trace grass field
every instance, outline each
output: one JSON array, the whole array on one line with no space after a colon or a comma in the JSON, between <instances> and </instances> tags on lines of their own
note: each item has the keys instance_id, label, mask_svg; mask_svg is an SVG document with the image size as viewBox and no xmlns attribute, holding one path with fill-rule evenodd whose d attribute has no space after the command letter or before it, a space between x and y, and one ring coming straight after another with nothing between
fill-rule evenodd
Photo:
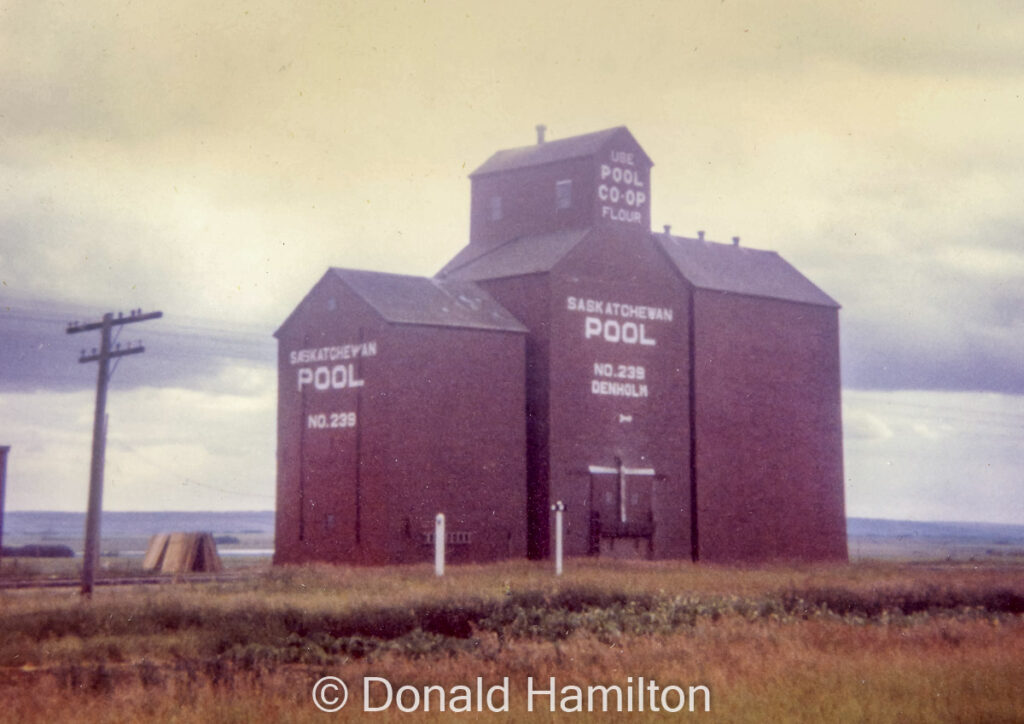
<instances>
[{"instance_id":1,"label":"grass field","mask_svg":"<svg viewBox=\"0 0 1024 724\"><path fill-rule=\"evenodd\" d=\"M243 579L224 583L99 588L91 601L81 601L75 589L0 591L0 721L322 721L332 718L312 705L312 686L325 674L347 681L352 697L335 719L546 721L658 721L684 717L721 721L1021 721L1024 717L1024 567L1017 558L974 562L858 562L847 566L738 569L675 563L569 561L564 576L555 580L548 565L525 562L453 567L439 580L428 565L368 570L332 566L272 569L264 562L249 562ZM431 690L430 713L402 714L394 701L384 712L363 712L362 677L380 677L398 687L442 687L448 709L438 713L442 692ZM637 692L632 712L601 714L600 690L595 693L597 712L587 713L588 686L618 686L624 694L642 678L668 691L665 706L684 705L679 713L651 712L649 690ZM451 709L477 701L457 686L475 687L479 676L485 690L508 680L508 712L457 713ZM370 707L386 701L382 683L371 686ZM534 689L547 689L555 676L554 695L528 695L531 676ZM415 693L407 688L402 704L412 708Z\"/></svg>"}]
</instances>

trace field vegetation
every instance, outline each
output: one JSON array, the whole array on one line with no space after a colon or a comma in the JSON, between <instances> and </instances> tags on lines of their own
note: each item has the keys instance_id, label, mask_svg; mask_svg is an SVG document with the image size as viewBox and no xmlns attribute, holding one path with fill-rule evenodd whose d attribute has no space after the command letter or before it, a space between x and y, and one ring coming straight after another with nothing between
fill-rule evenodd
<instances>
[{"instance_id":1,"label":"field vegetation","mask_svg":"<svg viewBox=\"0 0 1024 724\"><path fill-rule=\"evenodd\" d=\"M0 591L0 719L14 721L322 721L330 717L313 707L311 685L324 674L348 681L353 698L334 718L390 721L451 719L453 713L362 712L361 678L380 676L398 686L471 685L481 676L487 687L510 679L509 712L462 714L469 721L562 721L602 719L590 713L549 712L550 697L534 698L535 712L527 712L526 677L545 684L554 676L558 686L625 685L629 678L710 690L710 711L659 713L608 714L604 720L639 721L692 717L721 721L1020 721L1024 713L1024 566L1014 561L927 563L860 562L846 566L727 568L675 563L572 560L557 580L548 565L525 562L450 567L442 580L427 566L370 569L318 566L272 569L263 564L241 569L244 577L218 583L99 587L91 600L82 600L74 588Z\"/></svg>"}]
</instances>

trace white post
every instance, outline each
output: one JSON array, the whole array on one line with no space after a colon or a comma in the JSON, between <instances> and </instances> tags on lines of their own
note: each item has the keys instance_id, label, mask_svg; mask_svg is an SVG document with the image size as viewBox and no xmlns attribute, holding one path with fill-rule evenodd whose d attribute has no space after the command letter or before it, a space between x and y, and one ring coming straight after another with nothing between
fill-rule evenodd
<instances>
[{"instance_id":1,"label":"white post","mask_svg":"<svg viewBox=\"0 0 1024 724\"><path fill-rule=\"evenodd\" d=\"M559 576L562 575L563 569L563 514L566 507L560 499L556 504L551 506L551 510L555 512L555 574Z\"/></svg>"},{"instance_id":2,"label":"white post","mask_svg":"<svg viewBox=\"0 0 1024 724\"><path fill-rule=\"evenodd\" d=\"M446 535L445 528L445 517L443 513L438 513L435 519L435 532L434 536L435 550L435 570L436 576L440 577L444 576Z\"/></svg>"}]
</instances>

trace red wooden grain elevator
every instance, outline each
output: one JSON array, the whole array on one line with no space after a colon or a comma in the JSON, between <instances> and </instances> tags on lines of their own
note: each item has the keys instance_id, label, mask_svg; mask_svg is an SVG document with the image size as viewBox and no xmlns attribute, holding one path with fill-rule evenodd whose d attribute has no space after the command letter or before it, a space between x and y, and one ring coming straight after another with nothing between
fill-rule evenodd
<instances>
[{"instance_id":1,"label":"red wooden grain elevator","mask_svg":"<svg viewBox=\"0 0 1024 724\"><path fill-rule=\"evenodd\" d=\"M524 349L525 328L475 283L452 280L439 280L331 268L276 333L279 345L278 483L275 563L326 561L381 564L424 560L431 554L434 516L443 510L447 518L450 560L485 560L526 555L526 507Z\"/></svg>"},{"instance_id":2,"label":"red wooden grain elevator","mask_svg":"<svg viewBox=\"0 0 1024 724\"><path fill-rule=\"evenodd\" d=\"M331 269L279 331L280 375L277 562L312 560L383 562L427 559L427 525L437 511L459 521L448 548L455 560L485 560L505 556L546 557L551 544L550 504L565 502L566 554L734 562L846 559L839 376L838 305L774 252L650 232L650 159L625 127L583 135L497 152L472 174L471 241L432 280ZM325 376L315 350L364 344L338 376L365 383L354 389ZM412 388L425 379L415 365L433 359L431 351L457 363L436 365L421 392L441 407L427 407ZM355 410L354 427L334 427L315 416ZM437 294L475 300L458 309ZM365 354L371 340L381 352Z\"/></svg>"}]
</instances>

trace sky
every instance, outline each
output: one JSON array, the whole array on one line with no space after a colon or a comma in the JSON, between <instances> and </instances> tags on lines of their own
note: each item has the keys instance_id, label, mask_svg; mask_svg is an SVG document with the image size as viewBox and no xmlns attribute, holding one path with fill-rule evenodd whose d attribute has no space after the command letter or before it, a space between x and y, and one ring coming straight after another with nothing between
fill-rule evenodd
<instances>
[{"instance_id":1,"label":"sky","mask_svg":"<svg viewBox=\"0 0 1024 724\"><path fill-rule=\"evenodd\" d=\"M66 335L66 323L92 321L108 311L163 310L163 319L123 326L121 342L143 341L146 353L121 359L110 384L105 510L266 510L275 506L276 329L329 265L431 276L468 241L469 173L497 149L532 144L537 123L547 124L549 140L625 124L655 163L651 181L652 225L672 224L672 232L776 250L841 304L846 502L848 515L917 520L965 520L1024 524L1024 45L1024 8L1016 0L779 2L367 2L0 2L0 444L9 444L7 510L85 510L97 366L77 360L99 342L96 334Z\"/></svg>"}]
</instances>

